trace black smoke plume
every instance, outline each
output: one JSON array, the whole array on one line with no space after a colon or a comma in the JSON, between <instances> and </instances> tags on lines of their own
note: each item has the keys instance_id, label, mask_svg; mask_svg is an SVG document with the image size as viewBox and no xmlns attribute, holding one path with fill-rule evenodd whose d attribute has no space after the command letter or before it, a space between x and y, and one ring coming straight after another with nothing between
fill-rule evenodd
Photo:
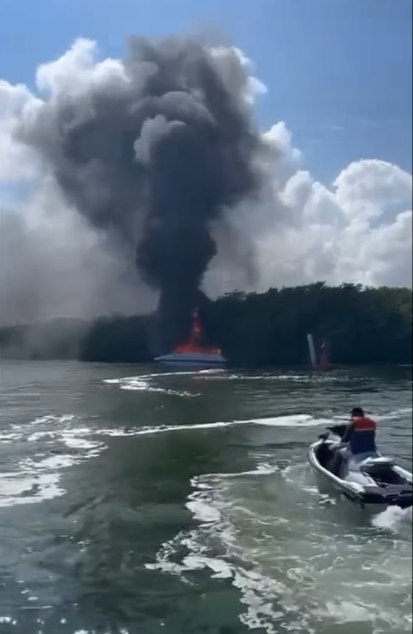
<instances>
[{"instance_id":1,"label":"black smoke plume","mask_svg":"<svg viewBox=\"0 0 413 634\"><path fill-rule=\"evenodd\" d=\"M49 166L66 198L91 224L106 233L108 240L136 252L136 264L145 281L160 292L159 317L163 335L161 349L166 350L188 333L192 311L199 301L199 288L209 263L217 250L211 235L211 224L224 223L224 211L256 191L259 185L254 159L260 146L259 136L252 125L247 97L249 78L236 51L209 49L193 39L168 38L155 43L140 37L132 37L128 43L127 55L123 63L124 80L92 84L87 88L60 94L58 99L44 103L30 122L20 132L20 139L35 147Z\"/></svg>"}]
</instances>

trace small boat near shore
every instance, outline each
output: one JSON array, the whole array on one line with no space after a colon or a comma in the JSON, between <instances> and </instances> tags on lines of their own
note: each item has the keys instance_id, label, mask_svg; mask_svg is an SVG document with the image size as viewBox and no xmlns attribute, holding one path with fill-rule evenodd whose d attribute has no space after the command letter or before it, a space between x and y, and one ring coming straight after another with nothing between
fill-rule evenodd
<instances>
[{"instance_id":1,"label":"small boat near shore","mask_svg":"<svg viewBox=\"0 0 413 634\"><path fill-rule=\"evenodd\" d=\"M175 351L169 354L160 356L155 359L157 362L169 365L182 366L208 367L223 367L225 364L225 360L222 354L202 351L195 351L183 352Z\"/></svg>"},{"instance_id":2,"label":"small boat near shore","mask_svg":"<svg viewBox=\"0 0 413 634\"><path fill-rule=\"evenodd\" d=\"M320 435L319 439L310 446L308 453L308 460L318 478L320 490L331 490L346 498L360 508L379 513L391 506L398 507L404 509L411 507L413 501L412 474L396 464L394 460L377 453L360 454L343 463L339 474L332 473L332 468L338 443L344 435L348 425L335 425L327 428L327 432ZM335 438L330 437L331 431Z\"/></svg>"},{"instance_id":3,"label":"small boat near shore","mask_svg":"<svg viewBox=\"0 0 413 634\"><path fill-rule=\"evenodd\" d=\"M172 352L156 357L155 361L163 364L177 366L187 366L203 368L212 368L225 366L226 361L220 349L216 347L204 345L200 342L202 338L202 330L198 312L196 310L193 315L192 331L188 341L180 345L176 346Z\"/></svg>"}]
</instances>

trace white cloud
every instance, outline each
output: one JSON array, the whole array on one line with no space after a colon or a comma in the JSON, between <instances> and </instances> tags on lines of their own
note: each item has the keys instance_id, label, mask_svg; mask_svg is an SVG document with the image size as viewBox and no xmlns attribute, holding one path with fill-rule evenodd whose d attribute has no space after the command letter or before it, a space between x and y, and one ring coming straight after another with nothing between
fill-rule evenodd
<instances>
[{"instance_id":1,"label":"white cloud","mask_svg":"<svg viewBox=\"0 0 413 634\"><path fill-rule=\"evenodd\" d=\"M219 46L210 49L211 56L219 59L220 63L218 68L223 78L225 84L233 87L238 93L238 86L244 86L243 92L246 103L252 105L258 96L266 94L268 90L265 84L260 81L254 74L255 69L251 60L239 48ZM248 75L248 81L245 87L245 71ZM240 73L239 61L244 72Z\"/></svg>"},{"instance_id":2,"label":"white cloud","mask_svg":"<svg viewBox=\"0 0 413 634\"><path fill-rule=\"evenodd\" d=\"M363 217L368 218L376 217L383 219L387 212L395 214L401 209L411 206L412 194L412 177L397 166L384 161L374 160L363 160L353 163L339 175L334 184L336 191L336 198L343 210L350 219Z\"/></svg>"},{"instance_id":3,"label":"white cloud","mask_svg":"<svg viewBox=\"0 0 413 634\"><path fill-rule=\"evenodd\" d=\"M87 91L91 93L101 85L111 83L115 85L117 89L126 89L128 82L121 61L109 58L102 61L98 60L98 48L96 42L79 37L65 54L55 61L39 65L36 76L36 84L39 90L49 96L53 100L75 98L78 93Z\"/></svg>"},{"instance_id":4,"label":"white cloud","mask_svg":"<svg viewBox=\"0 0 413 634\"><path fill-rule=\"evenodd\" d=\"M38 172L39 166L36 155L26 146L18 142L14 137L15 124L23 117L30 117L31 110L36 107L38 101L30 92L27 87L20 85L13 85L0 79L0 185L24 179L34 178Z\"/></svg>"},{"instance_id":5,"label":"white cloud","mask_svg":"<svg viewBox=\"0 0 413 634\"><path fill-rule=\"evenodd\" d=\"M298 207L303 222L298 230L301 243L309 248L296 270L298 276L302 275L304 280L311 281L315 276L334 284L349 282L375 285L386 284L411 286L412 281L411 262L412 242L411 227L412 217L411 205L412 193L412 176L393 164L372 160L362 160L350 165L342 171L330 189L318 182L313 182L306 201ZM297 185L290 182L285 189L290 196L296 191Z\"/></svg>"},{"instance_id":6,"label":"white cloud","mask_svg":"<svg viewBox=\"0 0 413 634\"><path fill-rule=\"evenodd\" d=\"M257 274L252 284L239 269L232 269L228 263L225 277L220 273L225 256L222 252L216 257L205 279L206 288L215 295L235 288L250 290L265 290L272 286L301 284L322 280L334 285L346 282L370 285L412 286L412 209L412 176L391 163L375 160L361 160L346 167L329 187L313 179L310 173L299 169L302 159L300 153L291 145L291 136L284 123L279 123L263 136L272 144L274 151L265 170L269 177L263 197L259 202L244 202L240 208L229 213L229 222L237 227L246 245L252 235Z\"/></svg>"},{"instance_id":7,"label":"white cloud","mask_svg":"<svg viewBox=\"0 0 413 634\"><path fill-rule=\"evenodd\" d=\"M225 229L216 233L220 250L205 278L205 287L214 295L238 288L264 290L271 286L306 283L323 279L332 284L348 282L376 285L411 285L412 227L412 176L395 165L374 159L355 162L344 168L331 185L318 182L305 170L301 153L293 147L291 134L284 122L279 122L262 135L267 150L256 160L264 176L264 185L259 200L245 201L237 209L227 210L228 225L236 229L237 240ZM50 314L107 312L110 308L131 311L150 305L154 298L141 286L137 292L137 282L126 258L117 257L104 240L81 220L76 212L65 204L36 156L14 137L16 122L30 121L42 101L25 87L0 81L0 202L2 187L29 179L38 183L33 196L16 207L0 210L0 319L25 313L32 317L42 317L42 310ZM71 100L80 90L92 96L102 85L115 84L118 91L128 91L129 84L121 62L113 59L98 61L96 43L79 39L66 54L56 61L40 66L37 73L37 87L44 100ZM234 56L238 57L251 74L245 99L250 103L267 89L253 75L252 63L237 49L214 49L214 54L228 61L219 67L229 83L243 81L234 72ZM247 259L256 265L245 270L243 265ZM53 121L44 120L44 125L53 125Z\"/></svg>"}]
</instances>

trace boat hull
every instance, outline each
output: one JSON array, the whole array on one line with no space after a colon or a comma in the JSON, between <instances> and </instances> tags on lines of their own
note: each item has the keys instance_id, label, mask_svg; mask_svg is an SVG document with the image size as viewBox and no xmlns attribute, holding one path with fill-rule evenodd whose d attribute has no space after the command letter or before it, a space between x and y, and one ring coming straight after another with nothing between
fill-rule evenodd
<instances>
[{"instance_id":1,"label":"boat hull","mask_svg":"<svg viewBox=\"0 0 413 634\"><path fill-rule=\"evenodd\" d=\"M162 355L155 358L156 362L168 365L194 367L225 367L225 359L220 355L197 353L171 353L166 355Z\"/></svg>"}]
</instances>

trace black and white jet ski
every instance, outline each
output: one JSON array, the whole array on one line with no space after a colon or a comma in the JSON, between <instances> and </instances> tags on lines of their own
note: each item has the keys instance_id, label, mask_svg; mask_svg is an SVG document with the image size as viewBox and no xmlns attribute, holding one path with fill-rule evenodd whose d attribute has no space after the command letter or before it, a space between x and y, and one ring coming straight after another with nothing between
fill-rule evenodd
<instances>
[{"instance_id":1,"label":"black and white jet ski","mask_svg":"<svg viewBox=\"0 0 413 634\"><path fill-rule=\"evenodd\" d=\"M351 501L360 508L365 508L374 512L381 512L390 506L396 506L404 509L412 506L412 474L400 467L390 458L382 456L378 452L361 454L341 463L338 475L332 472L337 445L346 432L347 425L335 425L327 428L336 438L331 438L328 431L321 435L317 441L310 446L308 456L310 464L316 473L320 484L320 489L328 486Z\"/></svg>"}]
</instances>

